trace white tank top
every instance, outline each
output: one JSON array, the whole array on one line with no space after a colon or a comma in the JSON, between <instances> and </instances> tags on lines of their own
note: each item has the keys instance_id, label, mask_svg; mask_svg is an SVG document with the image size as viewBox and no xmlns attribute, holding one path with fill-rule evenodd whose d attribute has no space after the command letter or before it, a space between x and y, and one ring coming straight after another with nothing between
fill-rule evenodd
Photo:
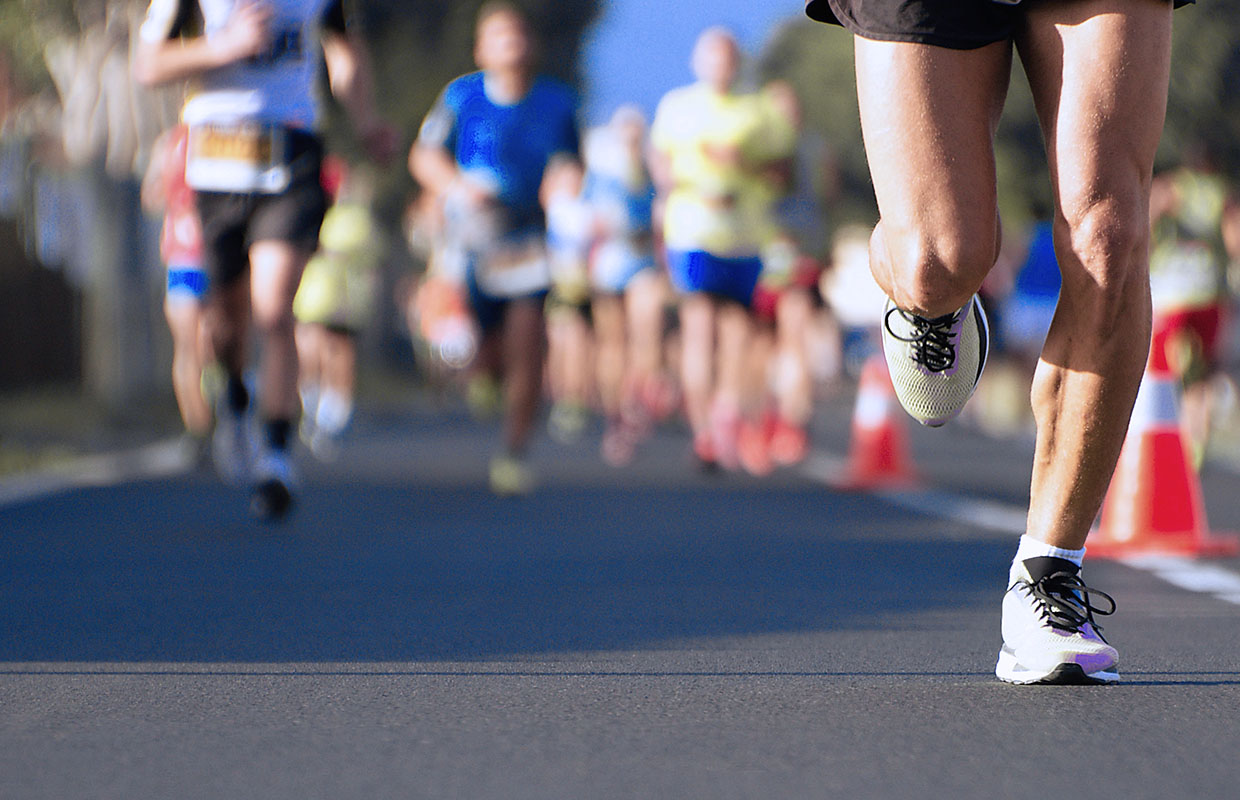
<instances>
[{"instance_id":1,"label":"white tank top","mask_svg":"<svg viewBox=\"0 0 1240 800\"><path fill-rule=\"evenodd\" d=\"M197 83L197 88L185 106L182 119L188 124L213 123L228 124L245 121L284 125L314 130L317 126L319 106L317 72L321 63L320 24L329 0L258 0L271 8L271 45L266 53L205 73ZM204 32L208 39L224 28L235 7L250 0L153 0L139 34L144 41L161 41L169 37L185 2L197 2L202 12Z\"/></svg>"}]
</instances>

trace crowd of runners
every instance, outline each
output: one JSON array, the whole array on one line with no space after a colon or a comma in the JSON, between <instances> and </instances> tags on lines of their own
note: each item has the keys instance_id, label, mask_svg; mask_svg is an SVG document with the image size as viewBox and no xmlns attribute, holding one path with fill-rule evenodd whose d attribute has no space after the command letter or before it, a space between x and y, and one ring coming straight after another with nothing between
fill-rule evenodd
<instances>
[{"instance_id":1,"label":"crowd of runners","mask_svg":"<svg viewBox=\"0 0 1240 800\"><path fill-rule=\"evenodd\" d=\"M502 415L503 433L489 468L489 485L498 494L528 493L536 482L526 456L542 425L561 443L596 434L602 459L624 467L659 423L682 419L692 429L692 457L704 471L744 469L759 475L806 458L814 387L839 371L841 337L820 286L827 257L822 220L833 179L829 149L821 139L801 135L799 101L786 83L739 89L742 57L734 37L722 27L703 32L689 57L697 83L669 91L651 121L635 106L619 107L604 125L580 131L576 96L568 87L535 73L530 32L523 16L508 4L493 4L479 14L474 57L479 69L447 85L422 124L407 160L419 190L406 218L405 243L424 266L402 304L426 368L456 387L479 416ZM278 518L289 508L296 482L292 444L295 430L314 455L331 460L353 415L358 334L374 321L382 259L370 206L375 167L346 164L307 134L318 110L301 88L305 65L271 67L249 56L193 93L179 126L160 139L142 191L148 210L164 214L162 254L169 271L165 310L174 341L173 385L187 430L210 451L224 480L253 485L256 514ZM220 33L183 44L188 17L178 0L156 0L143 29L137 76L147 82L174 80L249 48L273 47L268 20L251 9L204 19ZM373 114L364 52L350 40L337 3L326 3L302 24L321 29L329 71L350 76L330 83L353 107L379 168L400 168L390 149L394 134ZM291 170L271 155L292 147ZM285 88L280 97L263 93L265 82Z\"/></svg>"},{"instance_id":2,"label":"crowd of runners","mask_svg":"<svg viewBox=\"0 0 1240 800\"><path fill-rule=\"evenodd\" d=\"M996 674L1012 683L1096 683L1116 680L1118 656L1094 620L1115 605L1079 577L1085 539L1116 463L1152 339L1146 252L1154 239L1154 360L1176 371L1190 391L1216 371L1227 300L1226 265L1240 250L1236 211L1225 182L1198 163L1149 183L1167 99L1171 2L1091 0L1062 4L985 3L973 14L945 11L940 2L810 1L809 15L854 31L861 120L880 215L873 228L840 230L830 248L821 238L830 158L801 130L798 96L784 83L740 89L741 52L725 28L704 30L690 55L696 83L667 92L649 123L635 108L620 108L605 126L580 134L575 94L536 72L529 26L515 5L487 4L478 17L474 55L478 69L449 83L424 119L406 162L420 189L408 226L428 265L408 305L411 324L445 368L459 372L470 405L502 414L503 431L488 470L491 489L499 495L524 494L536 484L527 456L550 395L550 431L560 440L581 437L596 412L604 419L599 452L610 464L625 465L655 424L682 413L700 467L764 473L806 458L814 385L845 363L846 341L880 342L898 399L918 422L938 427L960 414L994 355L988 306L1001 256L993 141L1016 50L1022 59L1046 135L1055 204L1012 285L1030 294L994 331L1032 344L1030 374L1036 442L1028 528L1012 563ZM280 519L291 506L297 479L291 450L299 427L314 453L329 458L352 414L357 334L372 312L374 267L364 173L325 169L313 81L321 51L331 86L376 164L399 164L396 133L375 114L365 51L350 33L339 0L302 0L273 7L222 0L154 0L141 34L136 75L148 84L197 78L199 88L184 107L185 134L170 136L158 186L167 204L168 318L179 341L174 374L187 428L203 436L213 421L215 461L223 478L251 485L255 513ZM219 364L214 414L201 400L204 366ZM1210 413L1207 392L1193 421L1200 441ZM198 31L187 26L194 7L203 16ZM1063 76L1093 75L1079 86Z\"/></svg>"}]
</instances>

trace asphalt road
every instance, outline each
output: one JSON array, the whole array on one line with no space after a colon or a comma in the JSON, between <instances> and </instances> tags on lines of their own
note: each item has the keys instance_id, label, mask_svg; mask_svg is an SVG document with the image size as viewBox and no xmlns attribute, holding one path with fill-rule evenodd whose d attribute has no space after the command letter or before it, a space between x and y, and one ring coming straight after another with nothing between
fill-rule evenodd
<instances>
[{"instance_id":1,"label":"asphalt road","mask_svg":"<svg viewBox=\"0 0 1240 800\"><path fill-rule=\"evenodd\" d=\"M57 491L12 490L0 504L0 798L632 798L1003 797L1236 798L1240 787L1240 595L1229 600L1240 562L1224 559L1174 586L1167 565L1091 561L1087 579L1116 596L1120 608L1105 629L1122 654L1123 684L1107 687L1010 687L993 679L1000 602L1028 477L1029 443L985 438L964 426L912 433L920 493L842 493L823 486L815 465L760 481L741 476L704 477L688 469L684 432L663 430L629 470L599 464L592 440L569 447L543 442L534 453L544 484L531 498L500 500L481 481L494 434L448 409L412 414L386 412L363 419L338 463L308 467L294 517L277 527L248 520L242 493L219 486L208 474L128 466ZM1240 531L1240 474L1213 468L1204 480L1213 527ZM848 444L846 397L830 404L815 438L820 453L842 455Z\"/></svg>"}]
</instances>

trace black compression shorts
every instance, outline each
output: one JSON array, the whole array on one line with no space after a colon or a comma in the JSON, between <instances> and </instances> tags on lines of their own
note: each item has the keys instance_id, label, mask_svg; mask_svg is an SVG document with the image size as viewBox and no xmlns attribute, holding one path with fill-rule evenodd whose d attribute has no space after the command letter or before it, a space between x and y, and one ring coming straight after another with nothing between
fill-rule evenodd
<instances>
[{"instance_id":1,"label":"black compression shorts","mask_svg":"<svg viewBox=\"0 0 1240 800\"><path fill-rule=\"evenodd\" d=\"M843 26L855 35L876 40L920 43L958 49L973 49L1011 38L1019 19L1022 4L991 0L807 0L806 13L813 19ZM1174 0L1177 7L1196 0ZM1023 0L1028 4L1036 0Z\"/></svg>"},{"instance_id":2,"label":"black compression shorts","mask_svg":"<svg viewBox=\"0 0 1240 800\"><path fill-rule=\"evenodd\" d=\"M317 248L320 230L328 205L325 191L321 184L322 146L317 137L300 131L290 131L289 151L292 176L285 190L277 194L206 192L197 192L196 197L203 234L204 265L212 286L226 286L243 276L249 268L248 250L255 242L269 240L287 242L310 254Z\"/></svg>"}]
</instances>

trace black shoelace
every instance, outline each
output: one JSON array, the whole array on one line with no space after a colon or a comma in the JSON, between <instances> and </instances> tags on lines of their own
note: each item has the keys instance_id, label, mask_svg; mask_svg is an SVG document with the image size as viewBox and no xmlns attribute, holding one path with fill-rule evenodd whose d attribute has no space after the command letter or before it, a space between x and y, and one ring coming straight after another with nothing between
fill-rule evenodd
<instances>
[{"instance_id":1,"label":"black shoelace","mask_svg":"<svg viewBox=\"0 0 1240 800\"><path fill-rule=\"evenodd\" d=\"M895 338L912 345L912 360L932 372L942 372L952 367L956 358L956 347L951 334L951 330L961 312L957 312L933 318L926 318L905 311L897 307L892 307L883 319L888 332ZM897 313L914 329L910 336L900 336L890 327L890 316Z\"/></svg>"},{"instance_id":2,"label":"black shoelace","mask_svg":"<svg viewBox=\"0 0 1240 800\"><path fill-rule=\"evenodd\" d=\"M1105 616L1113 614L1116 608L1115 601L1109 594L1087 586L1076 573L1060 571L1045 576L1033 582L1023 581L1016 585L1026 587L1037 602L1046 621L1056 629L1076 633L1088 622L1101 637L1101 628L1094 618L1094 614ZM1110 608L1095 607L1090 600L1092 594L1105 599Z\"/></svg>"}]
</instances>

